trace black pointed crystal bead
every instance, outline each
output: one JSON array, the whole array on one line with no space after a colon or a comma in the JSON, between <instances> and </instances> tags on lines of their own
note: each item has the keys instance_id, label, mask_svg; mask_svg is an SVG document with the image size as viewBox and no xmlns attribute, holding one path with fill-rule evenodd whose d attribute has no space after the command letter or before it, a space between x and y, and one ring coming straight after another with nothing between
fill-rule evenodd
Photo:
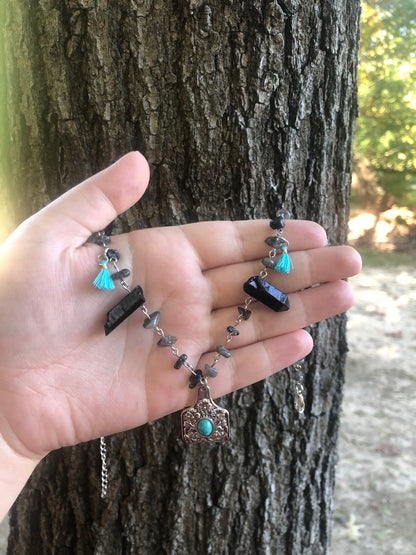
<instances>
[{"instance_id":1,"label":"black pointed crystal bead","mask_svg":"<svg viewBox=\"0 0 416 555\"><path fill-rule=\"evenodd\" d=\"M251 315L251 311L243 307L238 307L238 309L240 316L244 319L242 320L247 320L249 319Z\"/></svg>"},{"instance_id":2,"label":"black pointed crystal bead","mask_svg":"<svg viewBox=\"0 0 416 555\"><path fill-rule=\"evenodd\" d=\"M129 269L123 269L119 271L112 274L111 277L113 281L122 280L128 277L130 274L131 273Z\"/></svg>"},{"instance_id":3,"label":"black pointed crystal bead","mask_svg":"<svg viewBox=\"0 0 416 555\"><path fill-rule=\"evenodd\" d=\"M285 224L285 219L281 214L273 219L272 219L269 224L272 229L280 229L284 228Z\"/></svg>"},{"instance_id":4,"label":"black pointed crystal bead","mask_svg":"<svg viewBox=\"0 0 416 555\"><path fill-rule=\"evenodd\" d=\"M267 282L259 276L254 276L244 283L244 291L252 297L261 302L276 312L287 311L290 307L287 295L282 292L278 289Z\"/></svg>"},{"instance_id":5,"label":"black pointed crystal bead","mask_svg":"<svg viewBox=\"0 0 416 555\"><path fill-rule=\"evenodd\" d=\"M195 374L191 374L189 381L189 387L190 389L194 389L200 382L202 377L202 370L198 369L195 372Z\"/></svg>"},{"instance_id":6,"label":"black pointed crystal bead","mask_svg":"<svg viewBox=\"0 0 416 555\"><path fill-rule=\"evenodd\" d=\"M177 338L178 337L166 335L168 336L164 336L158 341L157 345L160 347L167 347L172 346L177 340Z\"/></svg>"},{"instance_id":7,"label":"black pointed crystal bead","mask_svg":"<svg viewBox=\"0 0 416 555\"><path fill-rule=\"evenodd\" d=\"M229 334L231 336L235 336L239 335L240 332L233 326L228 326L226 329L227 334Z\"/></svg>"},{"instance_id":8,"label":"black pointed crystal bead","mask_svg":"<svg viewBox=\"0 0 416 555\"><path fill-rule=\"evenodd\" d=\"M189 357L185 354L181 354L183 355L180 355L174 365L175 370L176 369L179 369L184 363L187 359Z\"/></svg>"},{"instance_id":9,"label":"black pointed crystal bead","mask_svg":"<svg viewBox=\"0 0 416 555\"><path fill-rule=\"evenodd\" d=\"M106 336L110 333L145 302L142 287L137 286L107 313L107 321L104 327Z\"/></svg>"}]
</instances>

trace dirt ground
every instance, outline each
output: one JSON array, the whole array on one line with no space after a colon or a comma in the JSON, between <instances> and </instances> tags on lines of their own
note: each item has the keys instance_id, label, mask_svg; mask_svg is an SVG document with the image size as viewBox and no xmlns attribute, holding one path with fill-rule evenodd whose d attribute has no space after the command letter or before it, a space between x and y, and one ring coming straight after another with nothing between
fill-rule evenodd
<instances>
[{"instance_id":1,"label":"dirt ground","mask_svg":"<svg viewBox=\"0 0 416 555\"><path fill-rule=\"evenodd\" d=\"M337 474L333 536L331 554L336 555L396 554L405 555L416 555L416 439L414 428L416 417L416 265L388 268L364 268L362 273L351 281L355 290L356 302L349 314L348 334L350 350L347 366Z\"/></svg>"},{"instance_id":2,"label":"dirt ground","mask_svg":"<svg viewBox=\"0 0 416 555\"><path fill-rule=\"evenodd\" d=\"M356 295L356 303L349 315L349 342L350 350L347 366L335 503L333 540L331 551L332 555L365 555L369 554L416 555L416 442L414 428L416 417L416 317L416 265L393 268L365 268L361 274L352 280ZM0 555L6 555L7 523L0 528Z\"/></svg>"}]
</instances>

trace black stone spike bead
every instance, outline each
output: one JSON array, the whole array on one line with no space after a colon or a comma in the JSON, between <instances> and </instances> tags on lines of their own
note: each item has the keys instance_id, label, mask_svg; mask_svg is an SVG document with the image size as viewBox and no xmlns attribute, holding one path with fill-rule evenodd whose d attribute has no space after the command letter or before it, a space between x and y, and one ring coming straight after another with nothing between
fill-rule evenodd
<instances>
[{"instance_id":1,"label":"black stone spike bead","mask_svg":"<svg viewBox=\"0 0 416 555\"><path fill-rule=\"evenodd\" d=\"M244 283L244 291L252 297L261 302L276 312L287 311L290 307L287 295L282 292L263 279L259 276L254 276Z\"/></svg>"},{"instance_id":2,"label":"black stone spike bead","mask_svg":"<svg viewBox=\"0 0 416 555\"><path fill-rule=\"evenodd\" d=\"M120 257L120 254L118 250L114 249L107 249L106 251L106 255L111 262L115 262L119 261Z\"/></svg>"},{"instance_id":3,"label":"black stone spike bead","mask_svg":"<svg viewBox=\"0 0 416 555\"><path fill-rule=\"evenodd\" d=\"M106 336L110 333L145 302L142 287L137 286L107 313L107 321L104 327Z\"/></svg>"},{"instance_id":4,"label":"black stone spike bead","mask_svg":"<svg viewBox=\"0 0 416 555\"><path fill-rule=\"evenodd\" d=\"M174 365L175 370L176 369L180 369L181 367L187 359L189 357L185 354L181 354L183 355L180 355Z\"/></svg>"},{"instance_id":5,"label":"black stone spike bead","mask_svg":"<svg viewBox=\"0 0 416 555\"><path fill-rule=\"evenodd\" d=\"M278 229L283 229L285 225L285 218L281 215L271 220L269 224L271 228L275 230Z\"/></svg>"},{"instance_id":6,"label":"black stone spike bead","mask_svg":"<svg viewBox=\"0 0 416 555\"><path fill-rule=\"evenodd\" d=\"M203 376L202 370L198 369L195 372L195 374L191 374L189 381L189 389L193 389L201 382L202 374Z\"/></svg>"},{"instance_id":7,"label":"black stone spike bead","mask_svg":"<svg viewBox=\"0 0 416 555\"><path fill-rule=\"evenodd\" d=\"M112 274L111 277L113 281L121 280L127 278L130 274L131 273L129 269L123 269L119 271Z\"/></svg>"},{"instance_id":8,"label":"black stone spike bead","mask_svg":"<svg viewBox=\"0 0 416 555\"><path fill-rule=\"evenodd\" d=\"M228 326L226 329L226 333L230 335L231 336L238 336L240 332L234 327L232 326Z\"/></svg>"}]
</instances>

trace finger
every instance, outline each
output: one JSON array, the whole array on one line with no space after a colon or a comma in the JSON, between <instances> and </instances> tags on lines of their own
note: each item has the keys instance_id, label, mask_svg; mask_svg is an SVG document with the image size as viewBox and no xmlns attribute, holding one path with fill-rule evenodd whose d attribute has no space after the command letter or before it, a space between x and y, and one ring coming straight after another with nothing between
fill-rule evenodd
<instances>
[{"instance_id":1,"label":"finger","mask_svg":"<svg viewBox=\"0 0 416 555\"><path fill-rule=\"evenodd\" d=\"M290 254L295 268L288 274L281 274L273 269L269 270L269 274L266 279L272 284L287 294L293 292L298 291L316 284L334 281L350 277L357 274L361 268L361 259L358 253L352 247L346 246L329 247L299 251ZM253 275L258 275L263 267L260 261L251 261L239 264L229 265L207 271L204 276L209 280L213 301L213 310L241 303L246 296L241 285Z\"/></svg>"},{"instance_id":2,"label":"finger","mask_svg":"<svg viewBox=\"0 0 416 555\"><path fill-rule=\"evenodd\" d=\"M248 221L226 222L206 222L184 225L181 229L193 247L199 258L203 270L265 257L270 249L264 242L267 237L275 234L268 224L268 220L250 220ZM293 250L316 248L325 246L327 242L326 234L323 228L314 222L298 220L288 220L284 230L284 235L290 243L289 250Z\"/></svg>"},{"instance_id":3,"label":"finger","mask_svg":"<svg viewBox=\"0 0 416 555\"><path fill-rule=\"evenodd\" d=\"M125 211L140 199L147 187L149 176L149 167L144 157L139 152L130 152L108 168L96 174L67 192L38 213L31 219L31 223L43 227L43 237L47 234L59 240L63 237L70 237L81 245L85 242L92 233L103 229L113 221L115 217Z\"/></svg>"},{"instance_id":4,"label":"finger","mask_svg":"<svg viewBox=\"0 0 416 555\"><path fill-rule=\"evenodd\" d=\"M219 397L264 379L284 368L285 368L308 355L312 349L313 343L311 336L304 330L297 331L258 342L252 345L235 349L231 358L225 360L221 367L218 367L218 376L210 382L211 393L213 397ZM195 401L195 394L189 394L188 400L189 404Z\"/></svg>"},{"instance_id":5,"label":"finger","mask_svg":"<svg viewBox=\"0 0 416 555\"><path fill-rule=\"evenodd\" d=\"M233 349L254 343L277 335L286 334L346 311L352 306L354 299L352 288L347 282L340 280L289 295L290 309L285 312L277 313L260 303L251 306L252 314L250 318L238 326L239 335L233 338L227 347L233 354ZM211 329L211 343L208 349L213 351L220 344L224 344L226 327L233 323L238 315L237 307L232 307L213 312L213 325Z\"/></svg>"}]
</instances>

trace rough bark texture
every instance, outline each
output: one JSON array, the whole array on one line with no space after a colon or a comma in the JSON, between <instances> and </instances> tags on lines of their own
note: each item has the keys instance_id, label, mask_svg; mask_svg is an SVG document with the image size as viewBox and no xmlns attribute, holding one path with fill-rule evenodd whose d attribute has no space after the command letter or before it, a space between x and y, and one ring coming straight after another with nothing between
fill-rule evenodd
<instances>
[{"instance_id":1,"label":"rough bark texture","mask_svg":"<svg viewBox=\"0 0 416 555\"><path fill-rule=\"evenodd\" d=\"M347 226L353 126L357 113L356 94L359 0L248 0L174 1L150 0L18 0L2 5L1 23L6 38L2 60L4 111L4 176L8 185L4 198L18 222L54 197L131 149L139 149L147 156L152 168L151 186L143 201L119 220L118 229L210 219L234 219L267 216L283 204L297 217L315 219L327 229L331 244L345 241ZM344 316L313 326L316 347L307 363L305 417L298 417L293 408L293 378L286 372L223 399L233 416L233 440L222 446L184 446L179 438L178 414L110 440L110 488L106 504L99 499L99 462L97 442L52 453L36 471L12 512L9 553L261 554L292 553L325 553L329 546L336 449L346 347Z\"/></svg>"}]
</instances>

